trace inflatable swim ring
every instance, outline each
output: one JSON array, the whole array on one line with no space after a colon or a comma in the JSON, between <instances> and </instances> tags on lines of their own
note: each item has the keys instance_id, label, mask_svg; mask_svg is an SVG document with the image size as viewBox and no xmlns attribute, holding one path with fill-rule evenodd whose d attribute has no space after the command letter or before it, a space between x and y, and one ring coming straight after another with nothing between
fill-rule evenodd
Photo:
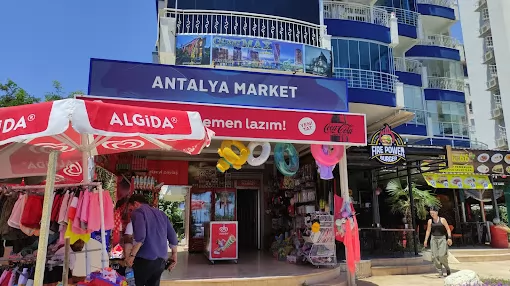
<instances>
[{"instance_id":1,"label":"inflatable swim ring","mask_svg":"<svg viewBox=\"0 0 510 286\"><path fill-rule=\"evenodd\" d=\"M340 145L329 146L317 144L312 144L310 148L311 148L311 152L315 160L319 163L325 166L333 166L337 164L343 156L345 148L344 146ZM326 153L323 147L326 147ZM327 151L329 148L329 152Z\"/></svg>"},{"instance_id":2,"label":"inflatable swim ring","mask_svg":"<svg viewBox=\"0 0 510 286\"><path fill-rule=\"evenodd\" d=\"M277 169L285 176L292 176L296 174L299 168L299 157L297 151L293 145L289 143L277 143L274 150L274 158ZM285 154L287 154L289 162L285 161Z\"/></svg>"},{"instance_id":3,"label":"inflatable swim ring","mask_svg":"<svg viewBox=\"0 0 510 286\"><path fill-rule=\"evenodd\" d=\"M248 156L247 163L252 166L259 166L265 163L268 159L270 155L271 150L271 146L270 143L266 142L250 142L248 146L249 152L250 150L250 155ZM262 151L261 153L258 157L254 158L253 153L254 149L259 146L262 146Z\"/></svg>"}]
</instances>

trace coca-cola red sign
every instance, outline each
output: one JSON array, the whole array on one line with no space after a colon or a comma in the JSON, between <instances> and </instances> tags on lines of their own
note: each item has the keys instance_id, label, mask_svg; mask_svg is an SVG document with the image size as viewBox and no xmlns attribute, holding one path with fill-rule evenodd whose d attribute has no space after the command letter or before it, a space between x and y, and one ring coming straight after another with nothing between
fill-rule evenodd
<instances>
[{"instance_id":1,"label":"coca-cola red sign","mask_svg":"<svg viewBox=\"0 0 510 286\"><path fill-rule=\"evenodd\" d=\"M349 123L347 118L344 114L340 115L336 114L337 115L332 115L331 122L324 126L324 133L330 135L330 140L333 142L348 142L350 136L353 132L353 125Z\"/></svg>"}]
</instances>

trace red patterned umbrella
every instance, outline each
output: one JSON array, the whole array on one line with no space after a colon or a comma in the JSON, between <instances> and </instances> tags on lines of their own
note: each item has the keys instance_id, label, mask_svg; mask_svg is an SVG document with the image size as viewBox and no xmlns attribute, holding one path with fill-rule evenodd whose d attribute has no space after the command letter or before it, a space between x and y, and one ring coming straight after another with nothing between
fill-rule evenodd
<instances>
[{"instance_id":1,"label":"red patterned umbrella","mask_svg":"<svg viewBox=\"0 0 510 286\"><path fill-rule=\"evenodd\" d=\"M199 154L204 147L209 145L213 132L204 127L199 113L193 112L157 109L106 103L98 101L87 101L76 99L64 99L66 100L4 108L0 108L0 160L4 164L0 170L0 178L6 178L36 176L46 176L48 154L53 150L61 151L57 167L57 182L80 182L83 178L83 160L90 156L117 153L129 151L162 149L184 152L192 155Z\"/></svg>"}]
</instances>

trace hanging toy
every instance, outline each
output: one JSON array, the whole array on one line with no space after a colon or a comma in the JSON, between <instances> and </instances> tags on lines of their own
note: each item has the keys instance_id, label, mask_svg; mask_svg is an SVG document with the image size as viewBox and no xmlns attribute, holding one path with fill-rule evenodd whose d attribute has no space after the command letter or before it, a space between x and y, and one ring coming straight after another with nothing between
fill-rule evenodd
<instances>
[{"instance_id":1,"label":"hanging toy","mask_svg":"<svg viewBox=\"0 0 510 286\"><path fill-rule=\"evenodd\" d=\"M274 150L274 158L277 169L285 176L292 176L296 174L299 168L299 159L298 152L292 144L288 143L277 143ZM285 153L290 158L288 164L285 159Z\"/></svg>"},{"instance_id":2,"label":"hanging toy","mask_svg":"<svg viewBox=\"0 0 510 286\"><path fill-rule=\"evenodd\" d=\"M311 229L312 233L316 233L320 231L320 224L318 222L314 222L316 223L313 223Z\"/></svg>"},{"instance_id":3,"label":"hanging toy","mask_svg":"<svg viewBox=\"0 0 510 286\"><path fill-rule=\"evenodd\" d=\"M312 144L310 148L311 148L311 152L315 160L319 163L325 166L333 166L337 164L342 158L344 153L345 147L341 145L328 146L316 144ZM327 148L323 148L323 146L326 147Z\"/></svg>"},{"instance_id":4,"label":"hanging toy","mask_svg":"<svg viewBox=\"0 0 510 286\"><path fill-rule=\"evenodd\" d=\"M221 143L221 147L218 149L218 153L222 158L219 159L216 167L219 171L223 173L231 167L237 170L241 169L242 165L246 163L247 159L250 154L250 152L242 142L229 140L225 140ZM231 146L235 146L239 150L239 154L238 154L232 150Z\"/></svg>"},{"instance_id":5,"label":"hanging toy","mask_svg":"<svg viewBox=\"0 0 510 286\"><path fill-rule=\"evenodd\" d=\"M247 163L252 166L259 166L265 163L268 159L270 155L271 151L271 147L270 143L266 142L251 142L248 144L248 148L250 152L250 155L248 156ZM259 156L255 158L253 154L254 149L259 146L263 147L262 148L262 152Z\"/></svg>"},{"instance_id":6,"label":"hanging toy","mask_svg":"<svg viewBox=\"0 0 510 286\"><path fill-rule=\"evenodd\" d=\"M334 178L333 171L336 166L336 164L329 166L322 164L318 161L316 159L316 162L318 169L317 171L319 174L320 179L327 180L335 179ZM322 147L322 151L324 154L328 154L329 150L329 147L325 145L321 145Z\"/></svg>"}]
</instances>

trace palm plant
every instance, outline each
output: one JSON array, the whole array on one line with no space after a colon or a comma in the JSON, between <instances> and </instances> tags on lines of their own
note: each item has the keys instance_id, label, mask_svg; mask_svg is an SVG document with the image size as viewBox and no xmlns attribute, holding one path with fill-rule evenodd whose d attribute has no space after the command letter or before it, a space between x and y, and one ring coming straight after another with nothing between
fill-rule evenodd
<instances>
[{"instance_id":1,"label":"palm plant","mask_svg":"<svg viewBox=\"0 0 510 286\"><path fill-rule=\"evenodd\" d=\"M390 205L390 209L392 213L402 214L408 223L411 221L411 205L408 186L402 187L400 179L392 179L387 184L386 189L389 196L387 201ZM426 219L428 212L428 208L432 206L436 207L440 207L441 205L440 201L428 190L421 190L416 187L416 184L412 183L411 185L415 209L417 217L422 220Z\"/></svg>"}]
</instances>

